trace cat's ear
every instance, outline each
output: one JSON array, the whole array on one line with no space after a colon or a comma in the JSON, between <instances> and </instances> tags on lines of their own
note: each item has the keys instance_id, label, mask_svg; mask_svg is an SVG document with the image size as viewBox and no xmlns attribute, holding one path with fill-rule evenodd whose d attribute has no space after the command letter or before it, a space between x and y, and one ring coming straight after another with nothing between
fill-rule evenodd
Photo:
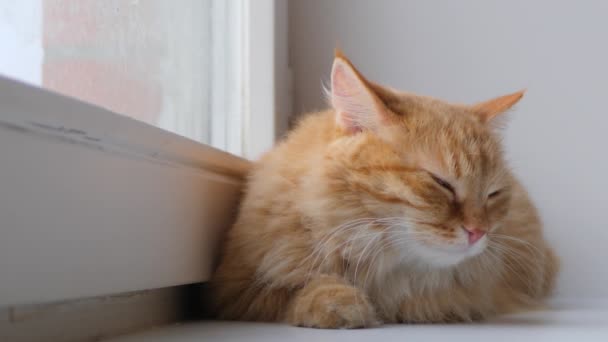
<instances>
[{"instance_id":1,"label":"cat's ear","mask_svg":"<svg viewBox=\"0 0 608 342\"><path fill-rule=\"evenodd\" d=\"M503 113L509 109L514 105L524 96L525 90L523 90L510 94L498 97L487 101L476 104L471 107L474 113L482 122L486 123L494 121L499 115Z\"/></svg>"},{"instance_id":2,"label":"cat's ear","mask_svg":"<svg viewBox=\"0 0 608 342\"><path fill-rule=\"evenodd\" d=\"M361 75L347 58L337 49L331 73L331 89L329 94L329 98L332 106L336 112L336 120L337 124L349 132L353 133L364 130L374 130L384 123L388 122L392 114L370 87L368 81Z\"/></svg>"}]
</instances>

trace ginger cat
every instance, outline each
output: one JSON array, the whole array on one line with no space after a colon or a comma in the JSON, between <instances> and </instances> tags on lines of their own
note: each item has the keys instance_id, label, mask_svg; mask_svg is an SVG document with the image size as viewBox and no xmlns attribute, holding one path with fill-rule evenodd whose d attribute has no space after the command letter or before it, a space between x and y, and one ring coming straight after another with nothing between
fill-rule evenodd
<instances>
[{"instance_id":1,"label":"ginger cat","mask_svg":"<svg viewBox=\"0 0 608 342\"><path fill-rule=\"evenodd\" d=\"M222 319L288 322L292 325L321 328L352 328L399 322L418 323L471 321L537 305L551 292L559 262L543 238L539 217L525 190L508 169L495 125L500 116L523 96L522 91L473 105L452 104L433 98L397 91L368 81L358 72L347 58L338 51L332 68L330 97L331 109L306 116L288 137L259 161L250 176L237 221L228 233L218 268L210 284L214 314Z\"/></svg>"}]
</instances>

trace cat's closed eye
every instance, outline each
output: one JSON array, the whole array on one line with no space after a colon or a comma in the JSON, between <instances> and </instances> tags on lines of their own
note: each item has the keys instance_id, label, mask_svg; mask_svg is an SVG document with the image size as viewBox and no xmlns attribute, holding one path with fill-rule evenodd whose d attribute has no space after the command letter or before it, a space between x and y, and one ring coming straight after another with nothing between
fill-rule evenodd
<instances>
[{"instance_id":1,"label":"cat's closed eye","mask_svg":"<svg viewBox=\"0 0 608 342\"><path fill-rule=\"evenodd\" d=\"M449 191L454 195L456 195L454 187L448 182L444 180L433 174L430 174L434 181L442 187Z\"/></svg>"},{"instance_id":2,"label":"cat's closed eye","mask_svg":"<svg viewBox=\"0 0 608 342\"><path fill-rule=\"evenodd\" d=\"M491 199L496 197L502 193L502 190L498 190L494 191L488 194L488 199Z\"/></svg>"}]
</instances>

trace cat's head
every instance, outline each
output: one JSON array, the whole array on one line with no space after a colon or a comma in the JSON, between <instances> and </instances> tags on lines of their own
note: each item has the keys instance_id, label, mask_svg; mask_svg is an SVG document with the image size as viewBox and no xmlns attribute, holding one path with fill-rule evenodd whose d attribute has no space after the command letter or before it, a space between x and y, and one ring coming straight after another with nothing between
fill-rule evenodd
<instances>
[{"instance_id":1,"label":"cat's head","mask_svg":"<svg viewBox=\"0 0 608 342\"><path fill-rule=\"evenodd\" d=\"M334 213L343 213L345 222L350 218L368 217L375 220L361 226L370 231L383 231L385 247L396 249L402 258L413 258L433 266L444 267L457 264L484 251L492 232L499 228L507 214L511 195L512 179L504 160L496 126L502 115L524 95L522 91L473 105L452 104L433 98L398 91L369 82L357 71L348 59L338 52L333 65L328 96L334 110L338 137L331 145L325 158L326 176L330 178L332 192L341 198L341 206Z\"/></svg>"}]
</instances>

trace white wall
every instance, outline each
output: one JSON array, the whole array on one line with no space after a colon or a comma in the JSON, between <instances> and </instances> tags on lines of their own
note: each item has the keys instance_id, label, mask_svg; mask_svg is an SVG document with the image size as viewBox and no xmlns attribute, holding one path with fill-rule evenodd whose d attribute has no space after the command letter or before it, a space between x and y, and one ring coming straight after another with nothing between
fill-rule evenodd
<instances>
[{"instance_id":1,"label":"white wall","mask_svg":"<svg viewBox=\"0 0 608 342\"><path fill-rule=\"evenodd\" d=\"M506 135L508 155L517 174L521 175L542 212L549 238L564 261L558 293L565 297L608 295L608 276L605 253L608 241L608 164L605 149L608 145L608 117L606 106L608 93L608 1L492 1L482 0L448 1L290 0L290 29L291 61L295 74L295 112L322 107L323 103L320 88L321 79L327 79L332 60L333 48L338 44L368 78L402 89L462 102L472 102L523 88L528 88L527 94L514 113Z\"/></svg>"}]
</instances>

